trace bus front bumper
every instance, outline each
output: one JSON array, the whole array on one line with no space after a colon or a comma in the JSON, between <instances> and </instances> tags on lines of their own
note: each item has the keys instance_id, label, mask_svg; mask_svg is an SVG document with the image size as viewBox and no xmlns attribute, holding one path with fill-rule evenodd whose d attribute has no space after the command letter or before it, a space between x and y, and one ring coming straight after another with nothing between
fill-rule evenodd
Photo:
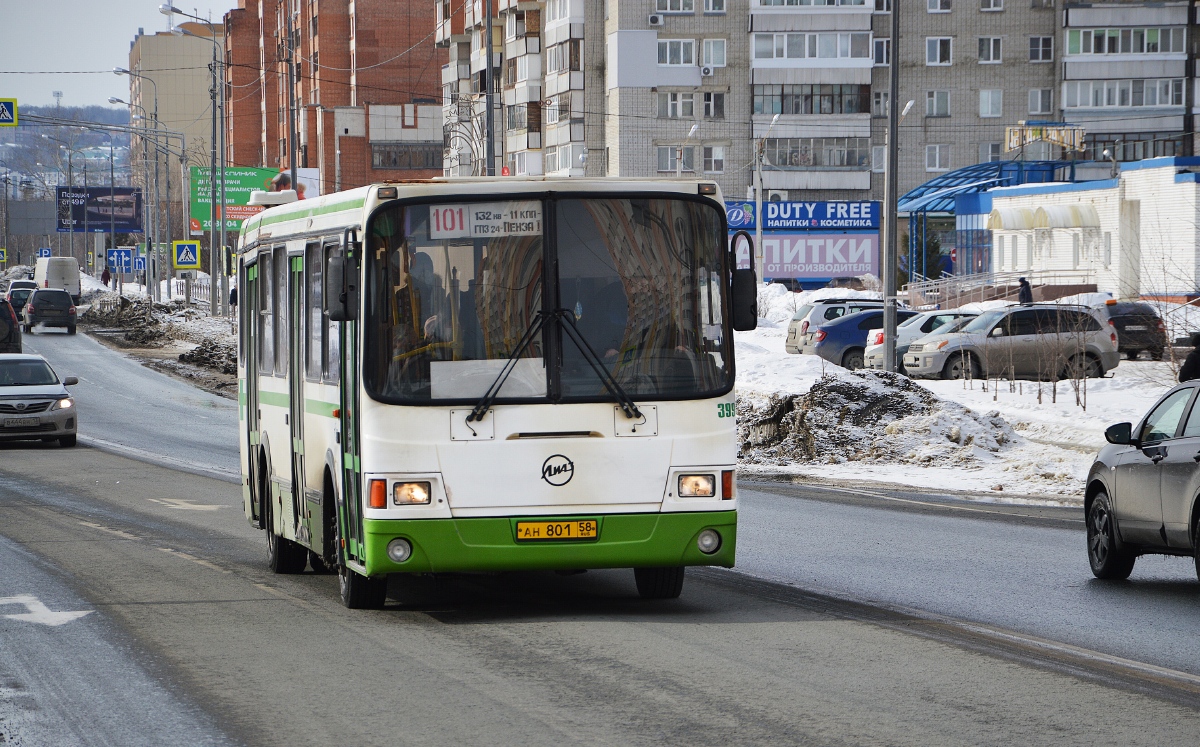
<instances>
[{"instance_id":1,"label":"bus front bumper","mask_svg":"<svg viewBox=\"0 0 1200 747\"><path fill-rule=\"evenodd\" d=\"M365 520L366 570L372 576L392 573L513 571L522 570L565 570L670 566L734 566L736 539L736 511L617 514L593 516L548 516L412 520ZM521 521L577 521L583 519L595 520L599 523L598 538L589 540L516 541L516 524ZM395 538L405 538L412 546L412 555L402 563L396 563L387 555L387 545ZM702 553L697 545L700 532L711 528L721 535L720 547L711 554Z\"/></svg>"}]
</instances>

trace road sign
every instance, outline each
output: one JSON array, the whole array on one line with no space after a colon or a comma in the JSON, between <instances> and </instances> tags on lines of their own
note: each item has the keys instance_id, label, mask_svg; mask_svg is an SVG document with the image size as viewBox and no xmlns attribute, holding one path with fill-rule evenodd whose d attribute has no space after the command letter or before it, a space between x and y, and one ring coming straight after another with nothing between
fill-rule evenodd
<instances>
[{"instance_id":1,"label":"road sign","mask_svg":"<svg viewBox=\"0 0 1200 747\"><path fill-rule=\"evenodd\" d=\"M200 243L197 241L173 241L172 246L173 250L172 255L174 269L189 269L200 270Z\"/></svg>"},{"instance_id":2,"label":"road sign","mask_svg":"<svg viewBox=\"0 0 1200 747\"><path fill-rule=\"evenodd\" d=\"M7 252L6 248L0 247L0 262L7 262Z\"/></svg>"},{"instance_id":3,"label":"road sign","mask_svg":"<svg viewBox=\"0 0 1200 747\"><path fill-rule=\"evenodd\" d=\"M133 258L133 272L142 272L146 270L146 257L142 256Z\"/></svg>"},{"instance_id":4,"label":"road sign","mask_svg":"<svg viewBox=\"0 0 1200 747\"><path fill-rule=\"evenodd\" d=\"M16 127L18 124L18 105L16 99L0 99L0 127Z\"/></svg>"},{"instance_id":5,"label":"road sign","mask_svg":"<svg viewBox=\"0 0 1200 747\"><path fill-rule=\"evenodd\" d=\"M44 247L38 249L37 255L39 258L48 257L52 257L52 249L48 247Z\"/></svg>"},{"instance_id":6,"label":"road sign","mask_svg":"<svg viewBox=\"0 0 1200 747\"><path fill-rule=\"evenodd\" d=\"M107 255L109 267L120 272L131 272L133 267L132 262L132 249L128 248L108 249Z\"/></svg>"}]
</instances>

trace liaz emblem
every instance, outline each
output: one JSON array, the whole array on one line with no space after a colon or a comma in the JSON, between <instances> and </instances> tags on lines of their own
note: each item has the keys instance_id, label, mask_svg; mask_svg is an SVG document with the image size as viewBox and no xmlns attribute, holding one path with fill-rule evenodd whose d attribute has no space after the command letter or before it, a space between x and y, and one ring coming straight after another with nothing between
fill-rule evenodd
<instances>
[{"instance_id":1,"label":"liaz emblem","mask_svg":"<svg viewBox=\"0 0 1200 747\"><path fill-rule=\"evenodd\" d=\"M553 486L563 486L573 478L574 464L570 459L560 454L549 456L543 463L541 478Z\"/></svg>"}]
</instances>

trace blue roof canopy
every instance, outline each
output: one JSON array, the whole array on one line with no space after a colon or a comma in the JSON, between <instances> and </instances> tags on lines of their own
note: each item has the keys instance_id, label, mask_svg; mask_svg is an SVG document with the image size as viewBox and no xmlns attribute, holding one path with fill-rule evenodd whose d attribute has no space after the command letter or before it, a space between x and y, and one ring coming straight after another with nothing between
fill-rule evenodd
<instances>
[{"instance_id":1,"label":"blue roof canopy","mask_svg":"<svg viewBox=\"0 0 1200 747\"><path fill-rule=\"evenodd\" d=\"M979 163L942 174L902 195L898 202L898 213L926 212L931 213L955 213L955 199L961 195L979 193L1001 186L1060 181L1074 181L1074 167L1091 161L1046 160L1042 161L1000 161ZM1071 169L1065 180L1059 172L1064 169Z\"/></svg>"}]
</instances>

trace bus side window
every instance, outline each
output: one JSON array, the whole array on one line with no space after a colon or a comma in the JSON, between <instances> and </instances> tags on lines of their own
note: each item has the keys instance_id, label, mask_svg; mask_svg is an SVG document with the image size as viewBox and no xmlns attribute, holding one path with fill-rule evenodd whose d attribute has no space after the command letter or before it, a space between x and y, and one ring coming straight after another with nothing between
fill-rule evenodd
<instances>
[{"instance_id":1,"label":"bus side window","mask_svg":"<svg viewBox=\"0 0 1200 747\"><path fill-rule=\"evenodd\" d=\"M324 309L322 299L323 267L321 246L317 243L309 243L305 249L305 269L306 301L305 308L307 313L305 363L306 378L311 381L320 381L322 374L322 359L325 346L325 336L328 330L323 317Z\"/></svg>"},{"instance_id":2,"label":"bus side window","mask_svg":"<svg viewBox=\"0 0 1200 747\"><path fill-rule=\"evenodd\" d=\"M258 331L258 351L259 373L269 375L273 373L274 359L274 319L272 305L274 278L272 257L268 249L259 254L258 265L259 271L257 288L258 292L254 312L257 317Z\"/></svg>"},{"instance_id":3,"label":"bus side window","mask_svg":"<svg viewBox=\"0 0 1200 747\"><path fill-rule=\"evenodd\" d=\"M250 304L250 299L244 297L241 306L237 306L233 309L238 315L239 333L237 347L238 361L239 365L244 366L246 358L246 341L248 330L245 329L244 321L247 315L246 310L248 304ZM236 290L244 294L244 290L249 287L246 279L249 270L244 263L238 258Z\"/></svg>"},{"instance_id":4,"label":"bus side window","mask_svg":"<svg viewBox=\"0 0 1200 747\"><path fill-rule=\"evenodd\" d=\"M275 330L276 376L286 376L288 371L289 337L289 315L288 311L289 291L288 287L289 267L286 246L281 246L274 249L274 261L275 279L272 298L272 308L276 319Z\"/></svg>"},{"instance_id":5,"label":"bus side window","mask_svg":"<svg viewBox=\"0 0 1200 747\"><path fill-rule=\"evenodd\" d=\"M322 362L323 377L326 382L337 383L340 379L340 344L338 322L329 321L326 313L326 323L324 327L324 356ZM341 261L338 246L334 245L329 245L324 248L324 263L326 267L332 261Z\"/></svg>"}]
</instances>

